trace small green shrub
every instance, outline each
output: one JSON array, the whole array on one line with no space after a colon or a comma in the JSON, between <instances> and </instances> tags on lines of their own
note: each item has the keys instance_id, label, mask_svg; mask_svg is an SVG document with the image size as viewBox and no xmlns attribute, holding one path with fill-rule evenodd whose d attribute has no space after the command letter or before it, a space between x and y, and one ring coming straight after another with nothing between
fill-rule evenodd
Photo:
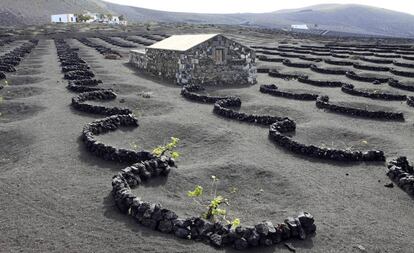
<instances>
[{"instance_id":1,"label":"small green shrub","mask_svg":"<svg viewBox=\"0 0 414 253\"><path fill-rule=\"evenodd\" d=\"M188 191L187 196L193 199L195 203L202 207L207 209L207 211L201 214L201 217L213 222L222 221L226 222L227 224L231 224L231 228L235 228L240 225L240 219L236 218L232 219L229 219L227 210L221 206L225 205L229 206L228 200L222 196L217 194L217 186L219 179L214 175L210 177L212 178L210 197L208 199L204 199L203 196L204 190L202 186L196 185L193 191ZM235 193L237 189L233 187L230 192Z\"/></svg>"},{"instance_id":2,"label":"small green shrub","mask_svg":"<svg viewBox=\"0 0 414 253\"><path fill-rule=\"evenodd\" d=\"M162 156L163 155L167 155L174 159L176 159L180 157L180 153L173 150L177 147L177 146L180 140L180 139L175 137L171 137L171 139L170 143L169 143L164 146L159 146L154 149L153 148L152 154L158 157Z\"/></svg>"}]
</instances>

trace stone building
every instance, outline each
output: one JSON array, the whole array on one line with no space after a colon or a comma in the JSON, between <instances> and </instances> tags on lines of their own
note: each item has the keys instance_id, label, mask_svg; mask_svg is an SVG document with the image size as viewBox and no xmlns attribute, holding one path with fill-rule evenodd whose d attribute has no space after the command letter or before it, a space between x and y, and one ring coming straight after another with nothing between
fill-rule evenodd
<instances>
[{"instance_id":1,"label":"stone building","mask_svg":"<svg viewBox=\"0 0 414 253\"><path fill-rule=\"evenodd\" d=\"M175 35L161 41L145 48L145 50L131 50L130 55L130 63L138 69L181 85L188 84L210 85L229 84L252 84L256 83L255 51L220 34L198 34L196 35Z\"/></svg>"}]
</instances>

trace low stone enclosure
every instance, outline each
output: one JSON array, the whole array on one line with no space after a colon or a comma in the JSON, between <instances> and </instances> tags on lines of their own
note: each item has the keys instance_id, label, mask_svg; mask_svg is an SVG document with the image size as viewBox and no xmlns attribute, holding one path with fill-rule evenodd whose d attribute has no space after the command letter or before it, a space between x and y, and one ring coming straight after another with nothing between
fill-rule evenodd
<instances>
[{"instance_id":1,"label":"low stone enclosure","mask_svg":"<svg viewBox=\"0 0 414 253\"><path fill-rule=\"evenodd\" d=\"M130 109L126 108L110 107L91 105L83 102L90 100L114 100L117 96L113 91L105 90L95 90L97 91L84 92L77 96L73 98L71 103L72 107L80 111L97 114L104 115L130 114L133 112Z\"/></svg>"},{"instance_id":2,"label":"low stone enclosure","mask_svg":"<svg viewBox=\"0 0 414 253\"><path fill-rule=\"evenodd\" d=\"M319 73L325 74L340 75L345 75L347 71L348 70L339 69L335 69L325 68L319 67L315 65L311 65L310 68L313 71Z\"/></svg>"},{"instance_id":3,"label":"low stone enclosure","mask_svg":"<svg viewBox=\"0 0 414 253\"><path fill-rule=\"evenodd\" d=\"M95 48L100 54L105 55L117 55L117 56L122 58L122 55L118 52L112 49L99 44L93 42L88 39L84 38L79 38L78 41L89 47Z\"/></svg>"},{"instance_id":4,"label":"low stone enclosure","mask_svg":"<svg viewBox=\"0 0 414 253\"><path fill-rule=\"evenodd\" d=\"M315 103L317 107L322 109L326 109L332 112L367 118L378 119L391 120L404 121L404 117L403 113L397 112L375 111L371 111L364 109L348 107L329 103L329 96L319 96Z\"/></svg>"},{"instance_id":5,"label":"low stone enclosure","mask_svg":"<svg viewBox=\"0 0 414 253\"><path fill-rule=\"evenodd\" d=\"M387 176L392 180L401 188L409 194L413 196L414 196L414 169L412 165L410 165L406 157L398 157L397 159L391 160L388 164Z\"/></svg>"},{"instance_id":6,"label":"low stone enclosure","mask_svg":"<svg viewBox=\"0 0 414 253\"><path fill-rule=\"evenodd\" d=\"M393 62L393 60L383 59L368 58L366 57L360 57L359 59L363 61L374 63L381 64L392 64Z\"/></svg>"},{"instance_id":7,"label":"low stone enclosure","mask_svg":"<svg viewBox=\"0 0 414 253\"><path fill-rule=\"evenodd\" d=\"M296 93L285 91L283 91L279 90L277 86L273 84L269 85L261 85L260 88L260 92L268 94L275 96L289 98L300 100L316 100L318 96L317 94L303 93Z\"/></svg>"},{"instance_id":8,"label":"low stone enclosure","mask_svg":"<svg viewBox=\"0 0 414 253\"><path fill-rule=\"evenodd\" d=\"M182 85L190 84L205 85L248 84L252 84L256 83L255 51L220 34L200 34L198 35L180 35L172 36L148 47L143 51L131 50L129 62L133 66L139 70L157 77Z\"/></svg>"},{"instance_id":9,"label":"low stone enclosure","mask_svg":"<svg viewBox=\"0 0 414 253\"><path fill-rule=\"evenodd\" d=\"M366 76L355 73L355 72L344 69L333 69L320 67L314 64L301 62L293 62L289 59L279 57L277 58L264 55L258 55L258 60L266 62L280 62L286 66L296 68L309 68L315 72L325 74L344 75L353 80L367 82L371 82L377 84L388 82L391 78L387 77L374 76ZM370 65L363 64L356 62L349 61L314 58L309 59L305 56L301 55L296 55L296 57L290 57L293 58L299 58L299 59L317 62L323 61L328 64L340 66L351 66L356 69L390 73L397 76L410 77L414 77L414 72L401 70L390 67ZM397 66L409 68L414 68L414 64L385 59L359 57L360 60L380 64L393 64ZM282 56L282 53L265 50L257 50L257 52L269 55L277 55ZM290 78L294 77L283 77L276 73L273 73L273 77ZM266 48L270 50L281 50L277 48ZM348 56L340 56L337 58L348 58ZM386 58L399 58L393 56L391 57L383 57ZM373 56L381 58L380 56L373 54ZM258 72L259 73L269 73L267 72ZM258 49L262 47L254 47ZM272 70L269 72L273 72L276 70ZM264 71L264 68L259 70Z\"/></svg>"},{"instance_id":10,"label":"low stone enclosure","mask_svg":"<svg viewBox=\"0 0 414 253\"><path fill-rule=\"evenodd\" d=\"M38 40L31 40L27 43L26 43L1 56L0 57L0 80L2 79L6 79L7 76L2 72L14 72L16 71L15 67L19 65L22 59L33 50L34 47L38 44Z\"/></svg>"},{"instance_id":11,"label":"low stone enclosure","mask_svg":"<svg viewBox=\"0 0 414 253\"><path fill-rule=\"evenodd\" d=\"M134 38L130 37L126 36L128 37L121 37L125 40L133 42L139 44L146 46L149 46L153 44L153 42L150 42L146 40L139 38Z\"/></svg>"},{"instance_id":12,"label":"low stone enclosure","mask_svg":"<svg viewBox=\"0 0 414 253\"><path fill-rule=\"evenodd\" d=\"M301 76L303 77L298 77L297 80L302 83L309 84L314 86L325 87L342 87L345 83L338 81L329 81L315 80L311 79L306 76Z\"/></svg>"},{"instance_id":13,"label":"low stone enclosure","mask_svg":"<svg viewBox=\"0 0 414 253\"><path fill-rule=\"evenodd\" d=\"M410 68L414 68L414 63L409 63L403 62L393 61L393 65L401 67Z\"/></svg>"},{"instance_id":14,"label":"low stone enclosure","mask_svg":"<svg viewBox=\"0 0 414 253\"><path fill-rule=\"evenodd\" d=\"M354 85L338 81L327 81L315 80L311 79L304 75L304 76L292 74L282 74L275 70L272 70L265 68L260 69L260 73L268 73L269 76L286 79L295 79L299 82L316 86L323 87L339 88L340 86L343 92L351 95L383 100L392 101L403 101L407 100L407 104L411 106L413 102L405 95L394 94L385 92L371 92L363 90L355 89ZM271 94L277 96L296 99L301 100L315 100L319 96L315 94L297 94L290 92L285 92L278 90L275 85L260 85L260 92ZM414 86L404 85L393 79L389 79L388 82L390 86L401 89L412 91L414 91ZM350 109L349 114L363 117L370 114L361 113L357 113ZM344 107L339 111L341 111L345 114ZM367 116L368 118L372 118L374 116Z\"/></svg>"},{"instance_id":15,"label":"low stone enclosure","mask_svg":"<svg viewBox=\"0 0 414 253\"><path fill-rule=\"evenodd\" d=\"M365 65L358 63L353 63L353 67L357 69L367 70L376 71L388 71L391 69L388 67L377 66L369 65Z\"/></svg>"},{"instance_id":16,"label":"low stone enclosure","mask_svg":"<svg viewBox=\"0 0 414 253\"><path fill-rule=\"evenodd\" d=\"M412 107L414 107L414 96L409 96L407 99L407 104Z\"/></svg>"},{"instance_id":17,"label":"low stone enclosure","mask_svg":"<svg viewBox=\"0 0 414 253\"><path fill-rule=\"evenodd\" d=\"M280 78L285 79L293 79L306 78L308 77L304 75L288 74L280 73L280 72L274 69L268 71L268 75L272 77Z\"/></svg>"},{"instance_id":18,"label":"low stone enclosure","mask_svg":"<svg viewBox=\"0 0 414 253\"><path fill-rule=\"evenodd\" d=\"M127 48L134 48L137 46L131 43L118 41L110 37L102 36L99 37L99 38L110 44L120 47Z\"/></svg>"},{"instance_id":19,"label":"low stone enclosure","mask_svg":"<svg viewBox=\"0 0 414 253\"><path fill-rule=\"evenodd\" d=\"M348 94L370 98L374 99L391 100L400 101L404 101L408 98L407 97L406 95L402 95L389 93L381 92L369 92L364 90L356 89L355 89L354 85L350 84L344 84L341 88L342 91Z\"/></svg>"},{"instance_id":20,"label":"low stone enclosure","mask_svg":"<svg viewBox=\"0 0 414 253\"><path fill-rule=\"evenodd\" d=\"M412 91L414 91L414 85L407 85L402 83L397 80L392 79L388 81L388 85L395 88L403 90Z\"/></svg>"},{"instance_id":21,"label":"low stone enclosure","mask_svg":"<svg viewBox=\"0 0 414 253\"><path fill-rule=\"evenodd\" d=\"M346 74L347 77L353 80L361 81L366 82L370 82L375 84L379 84L388 82L390 78L373 76L374 77L360 75L352 71L347 71Z\"/></svg>"},{"instance_id":22,"label":"low stone enclosure","mask_svg":"<svg viewBox=\"0 0 414 253\"><path fill-rule=\"evenodd\" d=\"M89 73L85 75L76 75L79 79L69 80L70 85L76 85L76 87L97 88L97 91L82 93L72 99L72 106L83 111L99 114L115 114L106 118L96 120L84 126L82 133L82 139L87 150L96 156L106 160L131 164L112 178L112 194L116 205L122 213L132 216L136 221L144 226L163 233L172 234L180 238L204 242L215 247L231 246L238 250L259 246L268 246L279 243L284 240L297 238L302 240L314 233L316 229L313 216L306 212L301 212L297 217L289 217L279 224L274 225L269 221L264 221L250 227L240 226L233 228L218 222L214 223L197 217L179 218L176 213L157 204L143 201L132 193L131 189L151 180L156 177L168 175L172 168L176 167L175 162L172 158L165 156L158 157L146 150L138 151L117 148L97 141L94 136L116 130L120 127L138 127L138 120L126 110L120 112L118 108L102 108L86 105L84 101L96 99L114 99L117 95L110 90L106 90L96 87L102 81L93 79ZM75 49L70 48L63 40L55 40L59 58L61 62L73 62L73 66L77 66L77 58L81 65L87 64L79 58ZM223 98L207 98L206 102L212 102ZM182 92L193 99L190 92ZM94 73L88 68L83 68L87 72ZM201 96L197 98L202 100Z\"/></svg>"},{"instance_id":23,"label":"low stone enclosure","mask_svg":"<svg viewBox=\"0 0 414 253\"><path fill-rule=\"evenodd\" d=\"M309 68L313 65L310 63L306 63L292 62L292 61L288 59L284 59L282 63L287 66L297 68Z\"/></svg>"},{"instance_id":24,"label":"low stone enclosure","mask_svg":"<svg viewBox=\"0 0 414 253\"><path fill-rule=\"evenodd\" d=\"M210 103L214 103L214 107L213 112L223 117L239 121L269 126L269 138L281 147L297 154L320 159L324 159L345 162L351 162L366 161L364 162L378 161L382 162L386 160L383 152L378 150L369 150L365 152L326 148L313 145L308 145L300 143L292 139L287 133L296 131L296 123L287 117L279 117L264 115L251 115L230 109L235 107L238 108L241 106L241 102L240 98L234 97L210 97L207 95L201 95L196 93L203 88L199 86L194 87L189 85L182 88L181 94L190 100L197 102Z\"/></svg>"}]
</instances>

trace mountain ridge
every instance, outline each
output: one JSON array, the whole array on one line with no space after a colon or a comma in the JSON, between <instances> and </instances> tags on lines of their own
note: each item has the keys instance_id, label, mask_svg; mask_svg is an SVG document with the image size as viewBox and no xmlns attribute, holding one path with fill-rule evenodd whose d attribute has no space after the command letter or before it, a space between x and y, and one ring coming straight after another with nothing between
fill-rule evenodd
<instances>
[{"instance_id":1,"label":"mountain ridge","mask_svg":"<svg viewBox=\"0 0 414 253\"><path fill-rule=\"evenodd\" d=\"M262 13L207 14L203 13L169 12L116 4L99 0L36 0L35 2L26 0L3 0L0 9L0 25L44 24L50 22L50 14L90 11L105 13L124 14L130 22L149 22L154 21L159 22L180 23L245 25L257 27L284 29L293 24L306 24L313 28L324 30L382 36L407 37L414 37L414 15L371 6L352 4L323 4L294 9L288 9ZM29 1L32 8L27 8Z\"/></svg>"}]
</instances>

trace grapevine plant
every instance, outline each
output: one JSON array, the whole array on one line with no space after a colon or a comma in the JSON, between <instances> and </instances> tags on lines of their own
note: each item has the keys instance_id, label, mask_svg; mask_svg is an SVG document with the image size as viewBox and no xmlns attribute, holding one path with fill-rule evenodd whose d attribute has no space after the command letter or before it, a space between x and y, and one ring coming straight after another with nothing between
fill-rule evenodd
<instances>
[{"instance_id":1,"label":"grapevine plant","mask_svg":"<svg viewBox=\"0 0 414 253\"><path fill-rule=\"evenodd\" d=\"M175 137L171 137L171 142L163 146L159 146L154 149L153 148L152 154L158 157L160 157L164 155L170 156L171 158L176 159L180 157L180 153L174 150L177 146L180 140L180 139Z\"/></svg>"},{"instance_id":2,"label":"grapevine plant","mask_svg":"<svg viewBox=\"0 0 414 253\"><path fill-rule=\"evenodd\" d=\"M201 206L206 208L207 210L206 212L202 213L202 217L213 222L222 221L226 222L227 224L231 224L231 227L234 228L238 227L240 224L240 219L236 218L229 220L227 214L227 210L221 207L225 205L229 206L228 200L222 196L217 194L217 185L219 180L215 175L211 176L212 182L211 187L210 198L206 200L203 197L203 187L199 185L195 186L194 191L187 191L187 196L193 199L195 203Z\"/></svg>"}]
</instances>

